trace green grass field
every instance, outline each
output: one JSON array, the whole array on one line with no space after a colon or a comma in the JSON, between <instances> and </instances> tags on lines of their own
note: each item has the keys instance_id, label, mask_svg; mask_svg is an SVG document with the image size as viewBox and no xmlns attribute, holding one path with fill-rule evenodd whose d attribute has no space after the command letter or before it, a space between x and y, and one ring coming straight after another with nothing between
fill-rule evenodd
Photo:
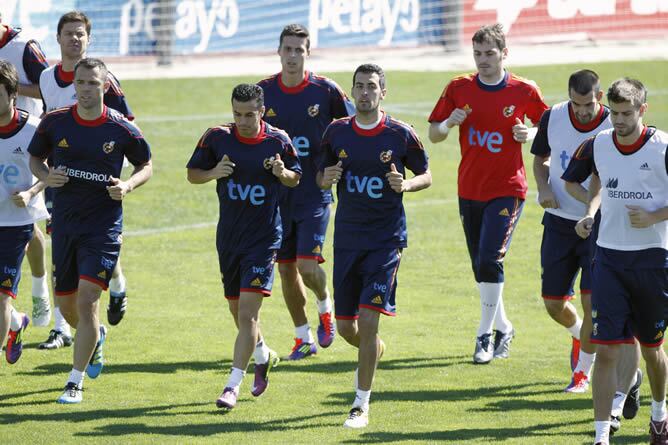
<instances>
[{"instance_id":1,"label":"green grass field","mask_svg":"<svg viewBox=\"0 0 668 445\"><path fill-rule=\"evenodd\" d=\"M434 182L429 190L405 197L410 241L399 272L398 317L381 319L381 334L389 348L380 363L371 398L371 425L362 432L341 427L354 396L352 385L358 352L340 339L314 357L297 363L283 363L272 372L270 389L259 400L250 396L250 377L245 380L237 409L223 415L213 403L226 382L236 333L220 283L214 242L217 201L213 183L198 187L187 183L185 165L200 135L210 126L231 119L229 100L231 88L239 82L259 80L252 77L123 82L124 89L154 154L154 178L126 200L123 262L129 285L129 309L121 325L111 328L105 351L107 362L99 380L85 380L84 404L64 407L55 403L71 368L72 348L40 352L35 345L46 338L49 328L31 328L27 333L27 349L17 365L0 364L0 443L201 443L378 443L382 442L472 444L589 444L593 438L592 394L568 395L561 392L571 377L568 362L570 339L566 331L548 318L541 301L539 254L542 211L535 202L535 184L530 177L530 194L506 261L505 305L517 332L509 360L497 360L488 366L473 366L471 359L480 307L456 207L456 175L459 158L456 134L435 147L427 141L427 117L448 79L457 73L388 73L388 95L384 105L391 114L415 126L429 151ZM647 123L668 129L668 90L665 83L668 62L591 64L606 85L624 75L640 78L649 88ZM268 344L285 356L292 345L293 328L276 279L273 296L266 300L261 312L263 331ZM515 69L516 73L537 81L550 104L566 99L568 74L585 66L563 65ZM613 443L632 444L648 441L649 385L642 385L643 405L637 419L624 422ZM30 274L25 261L17 307L30 312ZM348 91L351 85L350 73L331 75ZM325 253L330 277L332 252L330 235ZM308 306L312 325L318 320L314 301ZM525 165L532 163L525 145ZM106 309L107 294L100 305Z\"/></svg>"}]
</instances>

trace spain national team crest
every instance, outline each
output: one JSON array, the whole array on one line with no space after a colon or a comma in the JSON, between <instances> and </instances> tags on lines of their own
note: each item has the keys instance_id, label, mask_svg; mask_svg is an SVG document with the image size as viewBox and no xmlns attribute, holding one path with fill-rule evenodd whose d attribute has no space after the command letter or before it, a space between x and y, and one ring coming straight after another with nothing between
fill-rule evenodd
<instances>
[{"instance_id":1,"label":"spain national team crest","mask_svg":"<svg viewBox=\"0 0 668 445\"><path fill-rule=\"evenodd\" d=\"M503 114L506 118L510 117L514 114L515 110L515 106L513 105L509 105L511 106L504 107L503 110Z\"/></svg>"},{"instance_id":2,"label":"spain national team crest","mask_svg":"<svg viewBox=\"0 0 668 445\"><path fill-rule=\"evenodd\" d=\"M273 156L272 157L266 158L263 161L263 166L265 170L271 170L272 168L272 164L275 159Z\"/></svg>"},{"instance_id":3,"label":"spain national team crest","mask_svg":"<svg viewBox=\"0 0 668 445\"><path fill-rule=\"evenodd\" d=\"M386 163L390 162L392 158L392 150L388 150L380 153L380 158L381 162Z\"/></svg>"},{"instance_id":4,"label":"spain national team crest","mask_svg":"<svg viewBox=\"0 0 668 445\"><path fill-rule=\"evenodd\" d=\"M104 143L102 148L104 152L104 153L109 154L114 150L115 142L116 141L109 141L111 142L106 142Z\"/></svg>"},{"instance_id":5,"label":"spain national team crest","mask_svg":"<svg viewBox=\"0 0 668 445\"><path fill-rule=\"evenodd\" d=\"M315 104L307 108L308 115L312 117L316 117L319 113L319 104Z\"/></svg>"}]
</instances>

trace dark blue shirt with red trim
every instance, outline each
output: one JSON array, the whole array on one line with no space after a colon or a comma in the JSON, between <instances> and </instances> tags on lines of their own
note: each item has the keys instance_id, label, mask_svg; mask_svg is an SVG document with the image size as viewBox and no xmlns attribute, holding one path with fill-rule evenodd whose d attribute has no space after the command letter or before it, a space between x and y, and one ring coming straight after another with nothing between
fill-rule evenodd
<instances>
[{"instance_id":1,"label":"dark blue shirt with red trim","mask_svg":"<svg viewBox=\"0 0 668 445\"><path fill-rule=\"evenodd\" d=\"M45 69L49 67L46 57L37 41L31 39L27 41L25 47L22 58L22 65L29 81L33 84L39 84L39 79L42 72ZM20 27L17 29L6 26L6 31L0 43L0 48L4 47L7 43L17 36L21 31Z\"/></svg>"},{"instance_id":2,"label":"dark blue shirt with red trim","mask_svg":"<svg viewBox=\"0 0 668 445\"><path fill-rule=\"evenodd\" d=\"M353 115L355 108L346 95L334 81L325 77L306 72L303 82L293 88L283 85L280 73L258 82L264 93L265 114L264 121L287 132L298 155L303 173L300 183L292 192L291 204L298 208L304 206L310 207L329 203L333 200L330 191L320 189L315 181L318 168L316 160L319 156L322 136L326 128L333 120Z\"/></svg>"},{"instance_id":3,"label":"dark blue shirt with red trim","mask_svg":"<svg viewBox=\"0 0 668 445\"><path fill-rule=\"evenodd\" d=\"M83 120L77 113L77 106L55 110L45 115L35 133L28 149L30 154L41 159L51 158L55 167L65 166L69 180L64 186L54 189L53 224L54 230L70 233L100 233L122 230L122 203L110 198L106 187L111 185L111 178L120 178L124 156L135 166L144 164L151 159L151 151L140 130L120 113L105 106L101 116L94 120Z\"/></svg>"},{"instance_id":4,"label":"dark blue shirt with red trim","mask_svg":"<svg viewBox=\"0 0 668 445\"><path fill-rule=\"evenodd\" d=\"M385 176L394 164L399 172L406 175L406 168L418 175L428 171L428 157L414 130L408 125L384 114L380 123L372 130L363 130L355 123L355 117L344 118L331 123L323 136L320 171L341 161L343 170L341 179L337 185L338 203L335 220L334 246L338 248L355 249L402 248L407 246L406 218L401 195L392 190Z\"/></svg>"},{"instance_id":5,"label":"dark blue shirt with red trim","mask_svg":"<svg viewBox=\"0 0 668 445\"><path fill-rule=\"evenodd\" d=\"M186 167L190 169L212 170L226 155L235 164L233 172L229 177L218 179L216 188L219 200L219 219L217 233L217 245L219 250L242 253L279 248L282 240L281 218L279 214L279 190L284 187L272 171L271 163L278 153L288 169L301 175L301 170L298 157L288 135L283 131L262 122L260 132L255 138L245 138L239 134L235 124L222 125L208 129L201 138Z\"/></svg>"}]
</instances>

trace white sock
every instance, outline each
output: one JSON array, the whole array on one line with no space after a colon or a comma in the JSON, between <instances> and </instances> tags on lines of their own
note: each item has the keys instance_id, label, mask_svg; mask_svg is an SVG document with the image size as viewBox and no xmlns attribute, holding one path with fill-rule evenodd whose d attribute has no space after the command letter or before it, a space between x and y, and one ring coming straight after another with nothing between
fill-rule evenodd
<instances>
[{"instance_id":1,"label":"white sock","mask_svg":"<svg viewBox=\"0 0 668 445\"><path fill-rule=\"evenodd\" d=\"M627 395L624 393L617 391L614 396L611 409L611 416L617 416L617 417L621 416L623 408Z\"/></svg>"},{"instance_id":2,"label":"white sock","mask_svg":"<svg viewBox=\"0 0 668 445\"><path fill-rule=\"evenodd\" d=\"M54 307L54 319L55 321L54 326L54 330L59 331L63 334L71 337L71 330L69 325L60 311L59 307Z\"/></svg>"},{"instance_id":3,"label":"white sock","mask_svg":"<svg viewBox=\"0 0 668 445\"><path fill-rule=\"evenodd\" d=\"M10 330L14 331L18 331L21 327L23 318L23 313L16 311L12 306L11 311L10 326Z\"/></svg>"},{"instance_id":4,"label":"white sock","mask_svg":"<svg viewBox=\"0 0 668 445\"><path fill-rule=\"evenodd\" d=\"M480 292L481 310L481 318L477 336L480 336L492 332L498 305L502 293L503 283L488 283L482 282L478 284Z\"/></svg>"},{"instance_id":5,"label":"white sock","mask_svg":"<svg viewBox=\"0 0 668 445\"><path fill-rule=\"evenodd\" d=\"M303 342L308 343L314 343L314 338L311 331L309 326L308 323L303 325L295 328L295 333L296 337L302 340Z\"/></svg>"},{"instance_id":6,"label":"white sock","mask_svg":"<svg viewBox=\"0 0 668 445\"><path fill-rule=\"evenodd\" d=\"M357 407L362 409L364 412L368 411L371 390L365 391L358 389L356 391L356 395L355 399L353 403L353 407Z\"/></svg>"},{"instance_id":7,"label":"white sock","mask_svg":"<svg viewBox=\"0 0 668 445\"><path fill-rule=\"evenodd\" d=\"M264 343L263 338L260 338L256 344L256 347L253 353L253 357L256 364L263 364L268 362L269 358L269 350L268 346Z\"/></svg>"},{"instance_id":8,"label":"white sock","mask_svg":"<svg viewBox=\"0 0 668 445\"><path fill-rule=\"evenodd\" d=\"M237 389L240 385L246 373L245 371L238 368L232 367L228 381L226 387L231 387L229 388Z\"/></svg>"},{"instance_id":9,"label":"white sock","mask_svg":"<svg viewBox=\"0 0 668 445\"><path fill-rule=\"evenodd\" d=\"M582 372L589 378L596 357L596 353L591 354L584 351L580 349L578 362L574 372Z\"/></svg>"},{"instance_id":10,"label":"white sock","mask_svg":"<svg viewBox=\"0 0 668 445\"><path fill-rule=\"evenodd\" d=\"M575 324L570 327L566 328L569 332L571 336L578 340L580 340L580 332L583 321L578 317L576 317L576 321Z\"/></svg>"},{"instance_id":11,"label":"white sock","mask_svg":"<svg viewBox=\"0 0 668 445\"><path fill-rule=\"evenodd\" d=\"M605 443L609 443L610 421L594 421L596 434L594 443L600 442Z\"/></svg>"},{"instance_id":12,"label":"white sock","mask_svg":"<svg viewBox=\"0 0 668 445\"><path fill-rule=\"evenodd\" d=\"M494 321L494 325L495 329L503 333L507 333L513 330L513 325L507 317L502 294L499 299L498 305ZM503 283L499 283L501 284L503 289Z\"/></svg>"},{"instance_id":13,"label":"white sock","mask_svg":"<svg viewBox=\"0 0 668 445\"><path fill-rule=\"evenodd\" d=\"M83 371L79 371L73 368L68 379L68 383L69 382L75 383L79 388L82 388L84 379L84 373Z\"/></svg>"},{"instance_id":14,"label":"white sock","mask_svg":"<svg viewBox=\"0 0 668 445\"><path fill-rule=\"evenodd\" d=\"M40 277L32 276L32 296L36 297L47 298L49 297L49 287L48 282L47 275L46 273Z\"/></svg>"},{"instance_id":15,"label":"white sock","mask_svg":"<svg viewBox=\"0 0 668 445\"><path fill-rule=\"evenodd\" d=\"M651 407L651 416L652 420L656 422L663 421L667 416L665 397L663 401L658 401L652 400Z\"/></svg>"},{"instance_id":16,"label":"white sock","mask_svg":"<svg viewBox=\"0 0 668 445\"><path fill-rule=\"evenodd\" d=\"M328 295L323 301L316 299L316 302L318 309L319 314L323 314L328 312L332 312L332 303L331 299Z\"/></svg>"},{"instance_id":17,"label":"white sock","mask_svg":"<svg viewBox=\"0 0 668 445\"><path fill-rule=\"evenodd\" d=\"M126 292L126 280L125 275L121 274L117 277L112 277L109 283L110 292L118 293L122 293Z\"/></svg>"}]
</instances>

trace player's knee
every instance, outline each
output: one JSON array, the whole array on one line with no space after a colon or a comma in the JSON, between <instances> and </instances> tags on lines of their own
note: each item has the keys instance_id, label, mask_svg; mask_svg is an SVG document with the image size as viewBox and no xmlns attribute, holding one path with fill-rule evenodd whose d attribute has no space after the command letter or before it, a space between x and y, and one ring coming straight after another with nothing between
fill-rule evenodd
<instances>
[{"instance_id":1,"label":"player's knee","mask_svg":"<svg viewBox=\"0 0 668 445\"><path fill-rule=\"evenodd\" d=\"M3 293L0 293L0 312L4 313L5 312L9 310L11 306L10 301L10 296Z\"/></svg>"},{"instance_id":2,"label":"player's knee","mask_svg":"<svg viewBox=\"0 0 668 445\"><path fill-rule=\"evenodd\" d=\"M282 281L294 281L297 276L297 267L295 262L291 262L287 263L278 263L278 271Z\"/></svg>"},{"instance_id":3,"label":"player's knee","mask_svg":"<svg viewBox=\"0 0 668 445\"><path fill-rule=\"evenodd\" d=\"M482 282L497 283L503 281L503 267L502 263L492 258L482 258L479 262L477 266L477 271L476 275L478 282Z\"/></svg>"},{"instance_id":4,"label":"player's knee","mask_svg":"<svg viewBox=\"0 0 668 445\"><path fill-rule=\"evenodd\" d=\"M544 305L548 313L553 319L557 319L561 315L565 308L568 300L555 300L543 299Z\"/></svg>"},{"instance_id":5,"label":"player's knee","mask_svg":"<svg viewBox=\"0 0 668 445\"><path fill-rule=\"evenodd\" d=\"M665 364L666 360L666 356L662 345L651 347L641 346L641 350L642 356L646 363L649 365Z\"/></svg>"},{"instance_id":6,"label":"player's knee","mask_svg":"<svg viewBox=\"0 0 668 445\"><path fill-rule=\"evenodd\" d=\"M596 365L599 366L611 367L615 367L619 357L620 349L619 345L606 345L598 344L596 352Z\"/></svg>"},{"instance_id":7,"label":"player's knee","mask_svg":"<svg viewBox=\"0 0 668 445\"><path fill-rule=\"evenodd\" d=\"M297 268L304 281L308 282L312 282L316 279L317 275L317 269L318 265L316 261L312 260L303 261L298 259L297 264Z\"/></svg>"},{"instance_id":8,"label":"player's knee","mask_svg":"<svg viewBox=\"0 0 668 445\"><path fill-rule=\"evenodd\" d=\"M349 342L356 337L357 333L357 328L355 322L351 320L337 320L337 330L340 335Z\"/></svg>"}]
</instances>

